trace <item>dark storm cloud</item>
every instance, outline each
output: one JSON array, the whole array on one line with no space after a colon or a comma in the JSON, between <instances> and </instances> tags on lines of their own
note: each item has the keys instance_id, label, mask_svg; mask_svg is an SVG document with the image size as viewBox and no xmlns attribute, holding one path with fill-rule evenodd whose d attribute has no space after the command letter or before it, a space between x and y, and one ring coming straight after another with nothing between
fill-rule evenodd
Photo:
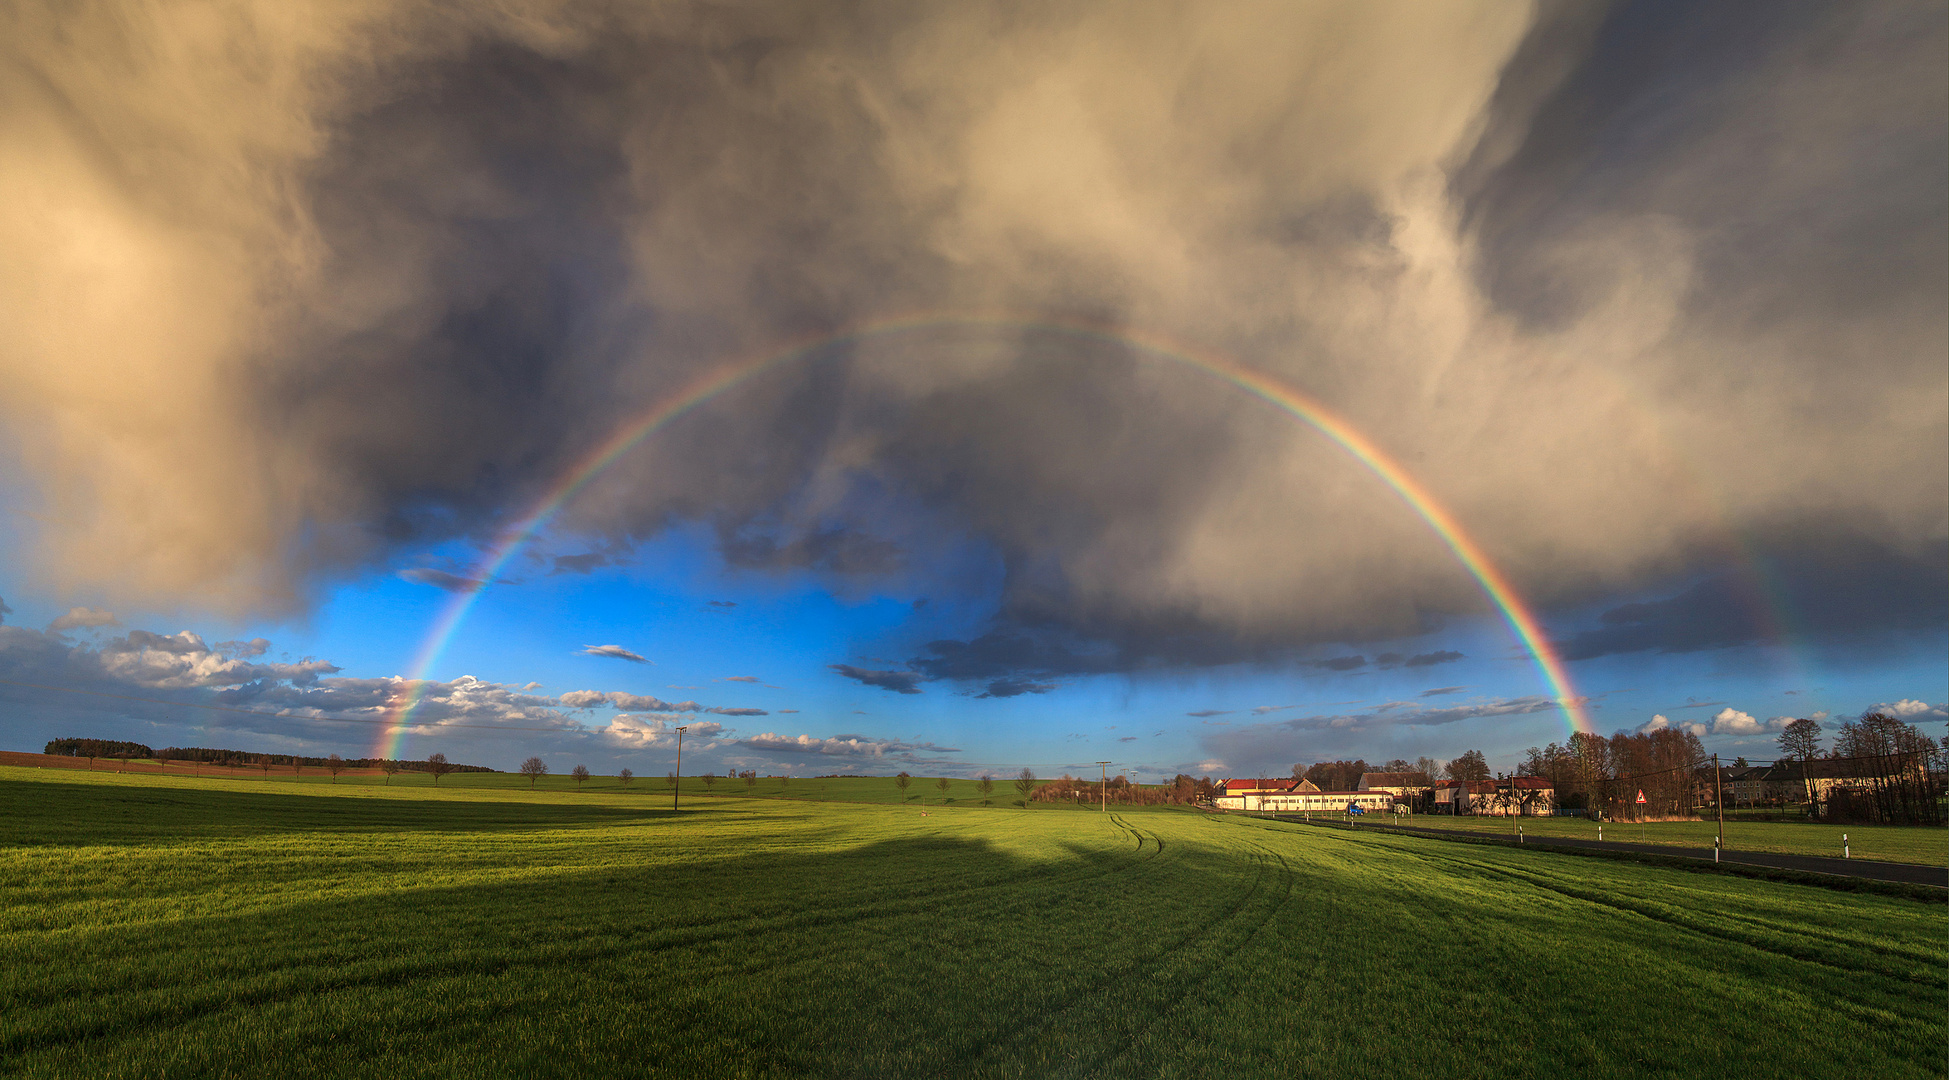
<instances>
[{"instance_id":1,"label":"dark storm cloud","mask_svg":"<svg viewBox=\"0 0 1949 1080\"><path fill-rule=\"evenodd\" d=\"M833 528L782 540L766 533L727 530L720 537L719 549L726 563L734 568L772 570L805 569L840 575L876 575L889 573L901 567L902 561L900 548L889 541L844 529Z\"/></svg>"},{"instance_id":2,"label":"dark storm cloud","mask_svg":"<svg viewBox=\"0 0 1949 1080\"><path fill-rule=\"evenodd\" d=\"M1710 574L1736 530L1825 531L1822 551L1843 562L1861 536L1910 553L1940 540L1949 490L1949 375L1941 365L1949 236L1945 13L1940 3L1658 5L1366 4L1085 3L993 10L977 5L305 4L291 20L206 19L175 5L43 4L2 47L0 138L23 168L0 175L0 305L14 317L0 357L0 422L28 453L22 480L49 504L32 539L49 580L125 597L253 612L299 610L339 577L522 519L606 435L725 360L912 310L1009 310L1156 331L1241 360L1317 395L1411 468L1533 602L1564 611ZM858 337L699 406L582 491L558 526L604 551L702 522L734 568L850 577L978 575L941 554L963 537L991 557L1001 611L989 632L926 646L908 675L988 686L1382 649L1486 608L1469 576L1387 489L1324 438L1210 378L1100 338L995 325ZM1622 614L1580 643L1581 655L1737 639L1699 606ZM465 575L423 569L414 580L470 590ZM552 569L582 573L598 564L570 553Z\"/></svg>"},{"instance_id":3,"label":"dark storm cloud","mask_svg":"<svg viewBox=\"0 0 1949 1080\"><path fill-rule=\"evenodd\" d=\"M1600 615L1601 626L1575 634L1562 650L1568 660L1645 651L1680 653L1731 647L1767 640L1776 634L1807 635L1832 642L1884 639L1949 627L1949 544L1929 544L1910 555L1844 539L1827 541L1813 548L1762 559L1757 573L1747 569L1718 573L1667 597L1616 606Z\"/></svg>"},{"instance_id":4,"label":"dark storm cloud","mask_svg":"<svg viewBox=\"0 0 1949 1080\"><path fill-rule=\"evenodd\" d=\"M913 671L894 671L865 669L845 664L829 664L830 668L849 678L868 686L872 686L902 694L922 694L918 684L924 679L921 673Z\"/></svg>"}]
</instances>

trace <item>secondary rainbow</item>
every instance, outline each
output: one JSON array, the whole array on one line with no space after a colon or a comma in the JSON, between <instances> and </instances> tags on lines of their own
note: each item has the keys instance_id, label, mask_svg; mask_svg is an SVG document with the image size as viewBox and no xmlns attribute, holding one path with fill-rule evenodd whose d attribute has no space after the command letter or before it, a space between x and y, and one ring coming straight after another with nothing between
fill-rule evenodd
<instances>
[{"instance_id":1,"label":"secondary rainbow","mask_svg":"<svg viewBox=\"0 0 1949 1080\"><path fill-rule=\"evenodd\" d=\"M1583 698L1576 692L1562 661L1536 616L1505 575L1441 502L1394 458L1344 418L1300 390L1235 361L1148 333L1072 320L991 316L931 314L880 320L839 332L803 337L758 357L722 364L705 371L612 433L561 476L528 513L499 531L469 574L474 586L455 593L432 623L387 714L376 756L395 758L429 681L426 676L478 598L517 551L562 510L574 496L640 442L699 405L759 375L792 362L837 354L837 346L873 337L950 328L997 328L1067 335L1131 347L1153 356L1182 363L1227 381L1302 420L1345 449L1399 495L1429 525L1474 578L1533 659L1572 732L1594 732Z\"/></svg>"}]
</instances>

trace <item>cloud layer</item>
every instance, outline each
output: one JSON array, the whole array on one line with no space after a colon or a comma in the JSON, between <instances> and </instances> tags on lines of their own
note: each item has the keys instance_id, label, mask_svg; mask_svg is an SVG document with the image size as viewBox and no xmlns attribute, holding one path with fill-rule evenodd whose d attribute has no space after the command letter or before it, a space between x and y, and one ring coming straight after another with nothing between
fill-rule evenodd
<instances>
[{"instance_id":1,"label":"cloud layer","mask_svg":"<svg viewBox=\"0 0 1949 1080\"><path fill-rule=\"evenodd\" d=\"M1736 7L1226 2L732 6L525 0L493 5L214 2L206 5L26 5L0 49L0 412L5 454L37 499L39 568L56 587L84 583L109 598L265 612L301 609L327 581L516 516L608 432L725 358L915 310L998 311L1140 329L1237 358L1315 394L1411 467L1534 600L1567 607L1650 590L1576 643L1575 655L1714 647L1773 634L1761 611L1712 604L1712 585L1754 551L1782 566L1783 596L1818 607L1823 566L1886 584L1885 617L1939 627L1949 515L1944 9L1936 3ZM709 521L730 566L851 578L929 574L964 539L991 553L1004 575L994 634L930 646L909 670L843 672L902 694L943 678L995 697L1041 692L1064 675L1275 658L1323 644L1412 637L1483 604L1452 556L1381 484L1320 435L1194 371L1102 338L994 321L863 337L717 400L623 461L572 509L603 554L563 553L554 567L584 572L677 520ZM470 590L467 577L415 568L413 580ZM188 656L151 641L128 655Z\"/></svg>"}]
</instances>

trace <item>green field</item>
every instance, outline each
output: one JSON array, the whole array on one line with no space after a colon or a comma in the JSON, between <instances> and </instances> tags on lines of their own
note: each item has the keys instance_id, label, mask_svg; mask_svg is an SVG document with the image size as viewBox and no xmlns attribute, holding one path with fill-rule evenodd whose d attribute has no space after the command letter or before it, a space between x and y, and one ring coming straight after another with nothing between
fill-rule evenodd
<instances>
[{"instance_id":1,"label":"green field","mask_svg":"<svg viewBox=\"0 0 1949 1080\"><path fill-rule=\"evenodd\" d=\"M1246 1077L1367 1075L1510 1076L1941 1076L1949 1019L1949 908L1914 900L1553 854L1164 811L1101 814L961 804L925 808L804 799L698 798L677 815L639 790L525 791L500 783L264 783L1 768L0 1072L50 1076L659 1076Z\"/></svg>"},{"instance_id":2,"label":"green field","mask_svg":"<svg viewBox=\"0 0 1949 1080\"><path fill-rule=\"evenodd\" d=\"M1752 822L1728 820L1725 827L1728 849L1841 858L1845 834L1850 858L1949 866L1949 831L1939 827L1905 826L1837 825L1801 822ZM1417 815L1400 819L1399 824L1417 828L1451 829L1497 836L1513 836L1518 823L1528 836L1558 836L1598 840L1598 824L1583 819L1567 817L1535 818L1452 817L1444 815ZM1719 828L1715 820L1634 823L1604 822L1602 839L1708 850ZM1395 819L1376 817L1359 827L1392 824Z\"/></svg>"}]
</instances>

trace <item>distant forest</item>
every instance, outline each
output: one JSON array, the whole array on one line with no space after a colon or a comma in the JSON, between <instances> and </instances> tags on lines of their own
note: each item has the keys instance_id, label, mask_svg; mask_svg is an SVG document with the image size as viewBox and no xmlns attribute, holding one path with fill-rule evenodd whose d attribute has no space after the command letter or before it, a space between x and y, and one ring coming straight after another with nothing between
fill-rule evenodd
<instances>
[{"instance_id":1,"label":"distant forest","mask_svg":"<svg viewBox=\"0 0 1949 1080\"><path fill-rule=\"evenodd\" d=\"M266 754L230 749L195 747L167 747L158 751L145 744L126 741L79 738L63 738L48 741L42 752L46 755L113 759L122 758L193 762L232 767L252 767L267 762L273 766L325 767L328 758L280 754ZM386 759L341 759L345 768L377 768L386 763ZM428 763L422 760L395 760L400 771L427 771ZM489 767L451 763L445 767L448 772L496 772Z\"/></svg>"}]
</instances>

